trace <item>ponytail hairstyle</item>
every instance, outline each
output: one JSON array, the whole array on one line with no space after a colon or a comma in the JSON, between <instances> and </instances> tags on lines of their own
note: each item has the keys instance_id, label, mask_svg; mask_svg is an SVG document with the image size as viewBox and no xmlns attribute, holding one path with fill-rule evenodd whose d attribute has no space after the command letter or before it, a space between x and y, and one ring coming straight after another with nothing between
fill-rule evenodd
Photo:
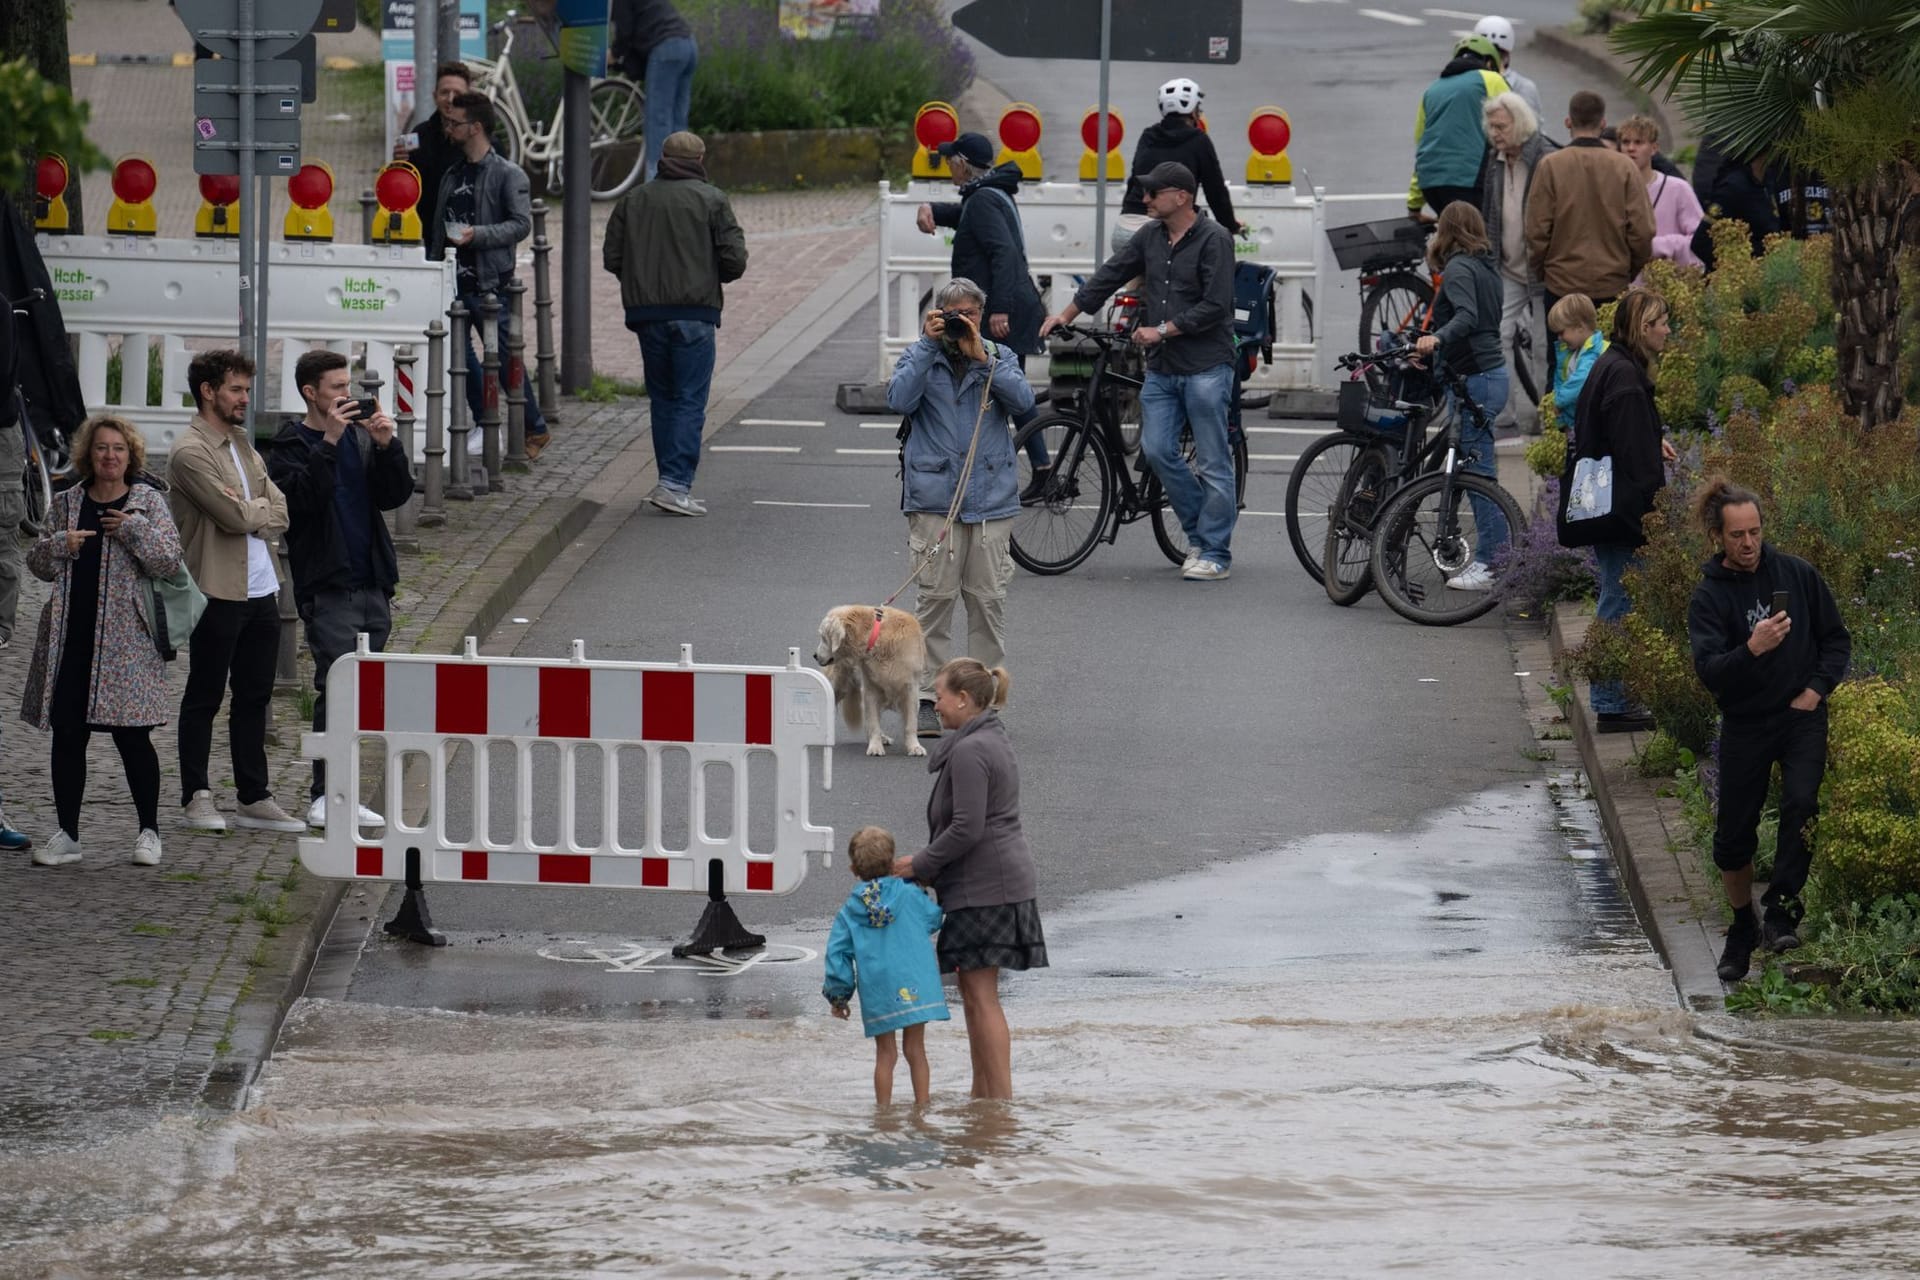
<instances>
[{"instance_id":1,"label":"ponytail hairstyle","mask_svg":"<svg viewBox=\"0 0 1920 1280\"><path fill-rule=\"evenodd\" d=\"M958 657L944 664L938 674L938 679L944 682L949 690L966 695L973 704L983 710L1005 705L1010 691L1011 678L1004 668L987 668L977 660L969 657Z\"/></svg>"},{"instance_id":2,"label":"ponytail hairstyle","mask_svg":"<svg viewBox=\"0 0 1920 1280\"><path fill-rule=\"evenodd\" d=\"M1624 347L1649 374L1653 373L1660 354L1646 345L1645 330L1649 323L1669 313L1670 309L1664 298L1650 289L1636 288L1628 291L1619 301L1616 307L1609 342Z\"/></svg>"},{"instance_id":3,"label":"ponytail hairstyle","mask_svg":"<svg viewBox=\"0 0 1920 1280\"><path fill-rule=\"evenodd\" d=\"M1724 512L1726 508L1735 505L1751 504L1760 510L1760 499L1754 492L1733 482L1724 475L1716 474L1705 481L1693 501L1693 513L1703 529L1716 545L1721 542L1724 526Z\"/></svg>"}]
</instances>

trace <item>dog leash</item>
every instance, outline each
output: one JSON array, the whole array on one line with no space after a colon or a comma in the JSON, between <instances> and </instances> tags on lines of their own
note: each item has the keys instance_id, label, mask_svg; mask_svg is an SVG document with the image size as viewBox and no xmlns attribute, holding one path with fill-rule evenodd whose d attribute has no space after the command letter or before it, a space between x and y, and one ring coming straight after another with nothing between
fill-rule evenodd
<instances>
[{"instance_id":1,"label":"dog leash","mask_svg":"<svg viewBox=\"0 0 1920 1280\"><path fill-rule=\"evenodd\" d=\"M970 443L949 509L939 535L919 556L908 577L876 610L875 619L866 648L871 652L878 639L882 615L914 581L944 545L960 510L976 457L985 415L989 402L995 362L990 362ZM949 545L948 554L953 554Z\"/></svg>"}]
</instances>

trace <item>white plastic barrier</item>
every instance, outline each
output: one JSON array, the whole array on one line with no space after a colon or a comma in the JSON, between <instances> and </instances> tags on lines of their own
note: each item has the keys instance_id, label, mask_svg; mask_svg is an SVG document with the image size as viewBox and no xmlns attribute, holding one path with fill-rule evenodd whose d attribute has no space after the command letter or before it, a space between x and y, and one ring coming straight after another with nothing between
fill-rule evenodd
<instances>
[{"instance_id":1,"label":"white plastic barrier","mask_svg":"<svg viewBox=\"0 0 1920 1280\"><path fill-rule=\"evenodd\" d=\"M38 241L53 281L66 328L77 342L78 371L88 411L122 413L144 428L154 460L162 461L195 412L188 404L187 366L193 353L188 344L233 346L238 330L238 244L233 240L41 235ZM304 411L292 373L296 359L318 346L365 358L367 368L392 387L394 346L412 343L420 353L419 374L424 382L426 330L435 318L443 319L454 298L455 270L450 262L428 263L415 246L279 242L272 244L268 284L269 340L280 343L279 409L296 414ZM149 403L146 353L156 338L160 344L160 404ZM118 399L108 399L108 364L117 338L123 364Z\"/></svg>"},{"instance_id":2,"label":"white plastic barrier","mask_svg":"<svg viewBox=\"0 0 1920 1280\"><path fill-rule=\"evenodd\" d=\"M832 850L834 831L808 821L812 779L808 748L823 748L821 786L831 789L833 691L820 671L801 667L794 649L786 667L695 665L687 645L678 664L587 661L580 641L565 662L478 656L470 637L463 657L369 653L362 635L360 651L338 660L328 675L328 731L303 735L303 754L326 762L328 799L325 834L300 840L300 860L313 875L338 879L404 880L411 850L422 882L565 885L707 893L711 863L721 863L726 892L786 894L803 882L809 852ZM376 760L385 786L387 825L369 830L356 827L363 764ZM419 811L419 768L407 767L426 764L424 811ZM553 807L536 809L536 789L553 793Z\"/></svg>"},{"instance_id":3,"label":"white plastic barrier","mask_svg":"<svg viewBox=\"0 0 1920 1280\"><path fill-rule=\"evenodd\" d=\"M1289 186L1229 185L1237 218L1252 227L1252 237L1236 239L1236 256L1276 270L1278 324L1271 370L1262 370L1255 382L1282 388L1306 388L1318 383L1318 334L1311 320L1311 300L1324 255L1324 218L1320 201ZM919 231L915 217L921 203L956 200L952 185L918 180L897 191L889 181L880 183L880 267L879 378L888 377L900 352L918 336L925 297L950 275L952 231L941 227L932 235ZM1030 272L1053 278L1048 310L1057 311L1071 299L1075 276L1090 277L1095 268L1096 186L1090 182L1023 182L1015 202L1021 215ZM1109 184L1108 231L1117 219L1123 184ZM1098 260L1109 256L1101 245Z\"/></svg>"}]
</instances>

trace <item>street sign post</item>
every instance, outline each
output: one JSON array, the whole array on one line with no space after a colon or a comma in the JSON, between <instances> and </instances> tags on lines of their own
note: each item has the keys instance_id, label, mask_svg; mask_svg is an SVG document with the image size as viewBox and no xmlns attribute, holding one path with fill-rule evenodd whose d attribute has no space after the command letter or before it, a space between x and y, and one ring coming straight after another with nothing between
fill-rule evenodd
<instances>
[{"instance_id":1,"label":"street sign post","mask_svg":"<svg viewBox=\"0 0 1920 1280\"><path fill-rule=\"evenodd\" d=\"M297 62L292 60L293 75L263 76L263 63L311 38L324 0L175 0L176 11L196 44L232 63L230 88L200 90L221 83L228 70L201 71L221 64L207 62L196 63L195 154L226 153L236 158L243 196L240 203L239 346L252 356L257 375L263 379L266 366L266 236L270 225L271 177L291 157L288 173L298 169L298 131L301 88ZM249 409L249 431L255 430L260 398ZM221 137L219 120L231 120L234 137ZM291 153L283 126L291 120ZM272 157L262 172L261 152ZM269 121L263 128L261 111L269 113Z\"/></svg>"},{"instance_id":2,"label":"street sign post","mask_svg":"<svg viewBox=\"0 0 1920 1280\"><path fill-rule=\"evenodd\" d=\"M1104 10L1111 9L1110 58L1124 61L1236 64L1241 56L1242 0L1183 0L1171 5L1154 0L1068 0L975 0L952 14L953 25L1004 56L1094 60L1102 57Z\"/></svg>"},{"instance_id":3,"label":"street sign post","mask_svg":"<svg viewBox=\"0 0 1920 1280\"><path fill-rule=\"evenodd\" d=\"M301 74L299 62L289 57L256 62L253 100L254 140L260 165L266 171L288 176L298 171L300 162ZM222 176L240 174L240 151L217 144L238 139L239 112L247 109L239 95L240 63L223 59L198 61L195 65L195 174Z\"/></svg>"}]
</instances>

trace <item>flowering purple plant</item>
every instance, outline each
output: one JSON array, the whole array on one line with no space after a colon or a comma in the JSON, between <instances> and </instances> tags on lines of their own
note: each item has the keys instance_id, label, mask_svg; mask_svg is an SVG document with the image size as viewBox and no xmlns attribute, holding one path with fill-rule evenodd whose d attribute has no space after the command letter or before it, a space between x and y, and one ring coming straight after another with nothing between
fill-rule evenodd
<instances>
[{"instance_id":1,"label":"flowering purple plant","mask_svg":"<svg viewBox=\"0 0 1920 1280\"><path fill-rule=\"evenodd\" d=\"M1526 527L1514 530L1508 545L1496 553L1490 566L1496 574L1495 595L1509 608L1535 617L1553 601L1582 599L1598 590L1595 566L1590 549L1570 549L1560 546L1556 523L1560 492L1559 479L1547 479L1542 484Z\"/></svg>"}]
</instances>

